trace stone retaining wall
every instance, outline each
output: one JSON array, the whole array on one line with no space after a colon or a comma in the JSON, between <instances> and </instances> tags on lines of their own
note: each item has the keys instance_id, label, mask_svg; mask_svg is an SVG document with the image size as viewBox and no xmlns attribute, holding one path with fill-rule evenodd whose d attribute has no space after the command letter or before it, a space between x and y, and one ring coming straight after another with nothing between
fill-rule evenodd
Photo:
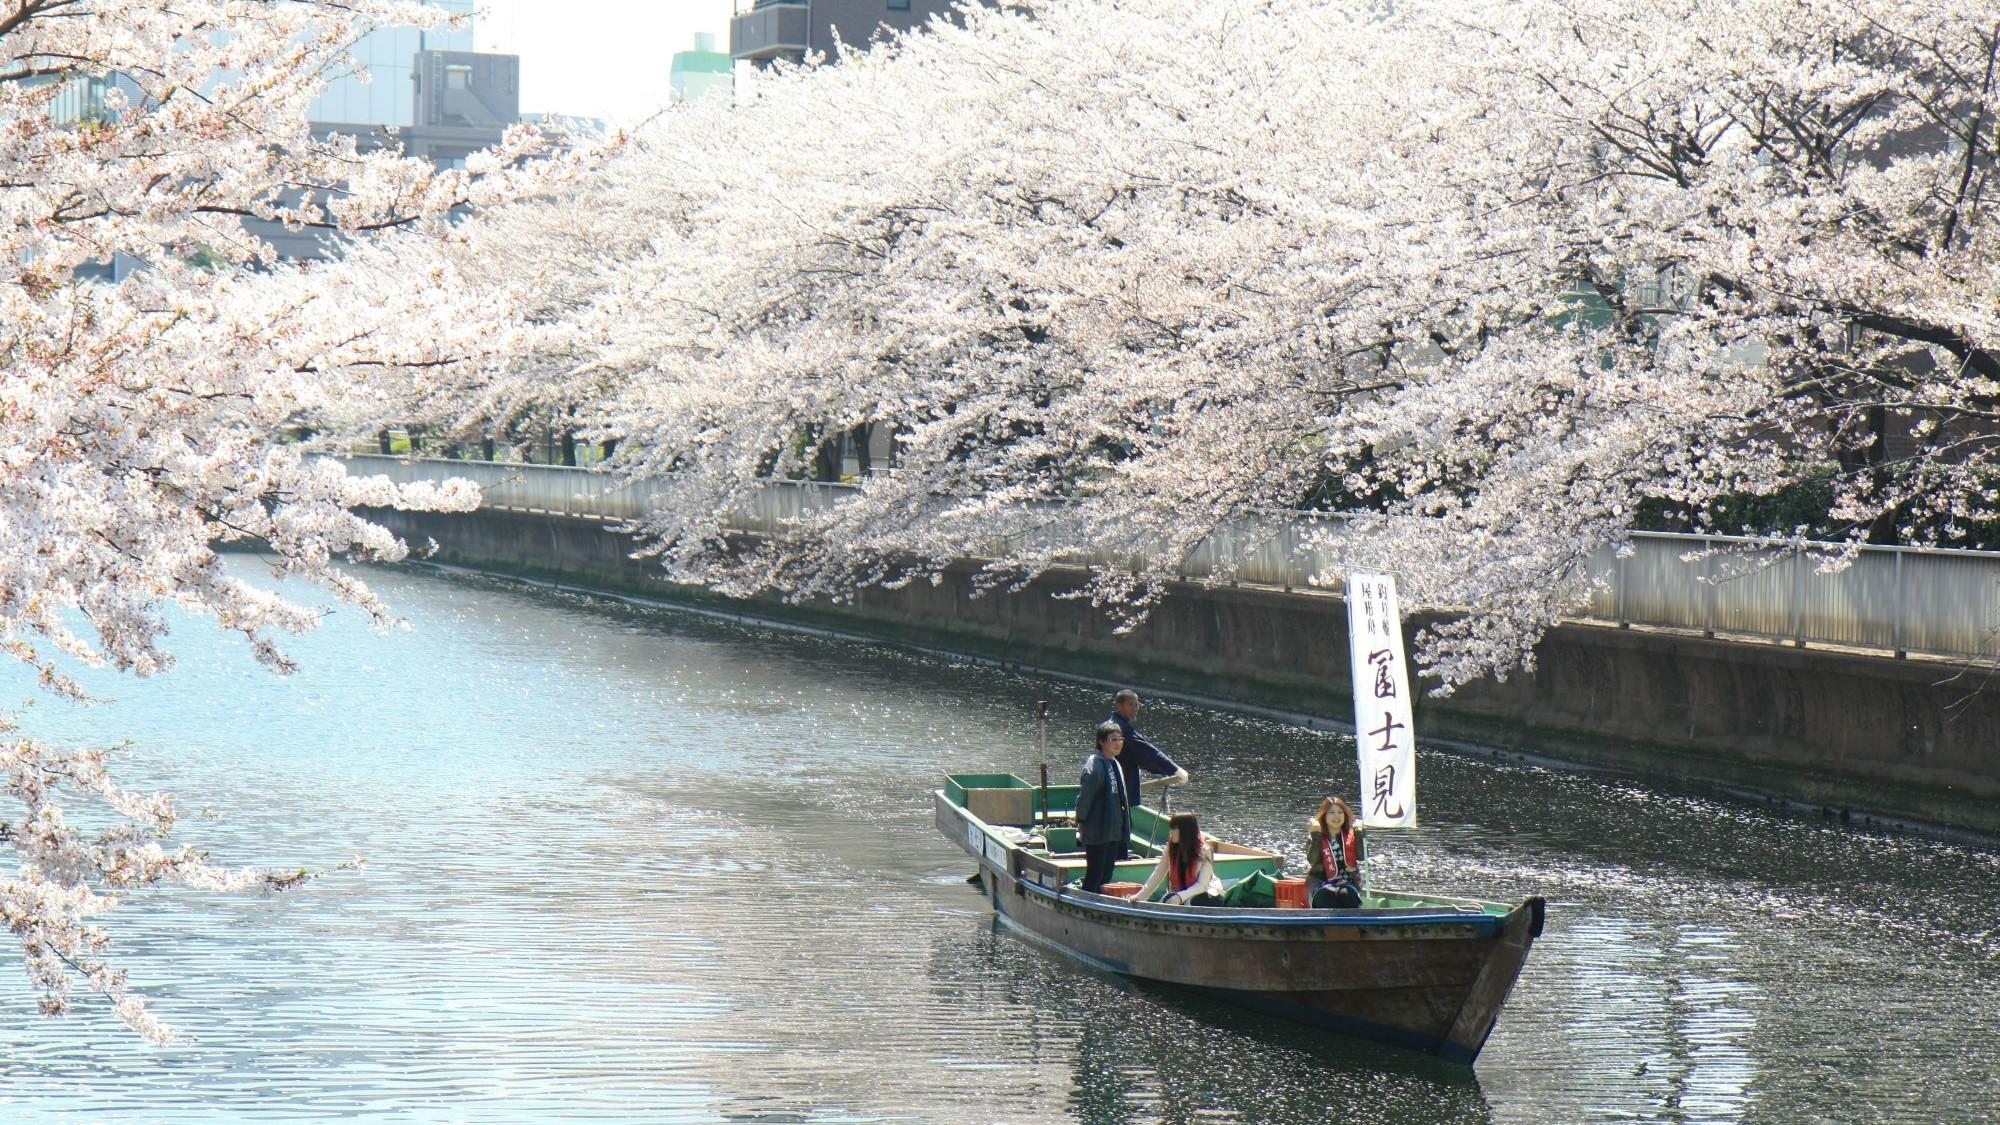
<instances>
[{"instance_id":1,"label":"stone retaining wall","mask_svg":"<svg viewBox=\"0 0 2000 1125\"><path fill-rule=\"evenodd\" d=\"M1417 719L1424 735L1850 810L2000 834L2000 692L1993 668L1592 625L1564 625L1544 638L1535 674L1472 684L1445 700L1419 700ZM1085 600L1057 596L1078 584L1075 576L1049 576L1020 592L971 597L970 571L953 571L941 585L862 591L852 604L789 606L772 599L734 602L660 581L646 561L629 558L630 541L595 522L488 511L465 515L377 512L374 517L415 543L437 540L437 561L583 587L647 595L869 634L884 639L1336 719L1350 713L1344 602L1330 595L1241 588L1176 587L1142 626L1123 636Z\"/></svg>"}]
</instances>

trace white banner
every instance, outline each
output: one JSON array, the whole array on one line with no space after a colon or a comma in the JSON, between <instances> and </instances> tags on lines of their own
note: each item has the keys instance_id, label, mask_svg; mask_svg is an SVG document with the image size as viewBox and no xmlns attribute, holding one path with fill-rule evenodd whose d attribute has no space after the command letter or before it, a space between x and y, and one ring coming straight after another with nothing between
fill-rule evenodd
<instances>
[{"instance_id":1,"label":"white banner","mask_svg":"<svg viewBox=\"0 0 2000 1125\"><path fill-rule=\"evenodd\" d=\"M1416 827L1415 755L1409 679L1394 578L1385 573L1351 569L1346 577L1355 722L1360 771L1362 823L1369 827Z\"/></svg>"}]
</instances>

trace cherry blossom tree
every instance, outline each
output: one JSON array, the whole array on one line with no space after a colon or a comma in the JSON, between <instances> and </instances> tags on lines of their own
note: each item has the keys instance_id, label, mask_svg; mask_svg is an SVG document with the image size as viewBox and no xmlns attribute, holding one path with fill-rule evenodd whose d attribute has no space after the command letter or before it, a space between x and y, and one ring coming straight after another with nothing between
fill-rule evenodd
<instances>
[{"instance_id":1,"label":"cherry blossom tree","mask_svg":"<svg viewBox=\"0 0 2000 1125\"><path fill-rule=\"evenodd\" d=\"M309 133L306 107L361 33L387 23L435 24L438 12L379 0L0 0L0 364L0 643L56 695L83 695L64 667L99 664L145 676L167 669L166 607L214 619L279 672L290 667L275 638L312 627L316 613L223 567L217 544L257 543L278 575L317 583L386 625L389 612L340 560L401 558L405 547L355 507L466 509L478 498L465 482L399 488L380 478L355 478L285 435L328 418L395 417L401 391L428 371L477 367L528 348L505 309L473 309L445 260L428 256L426 272L393 274L379 265L398 246L452 239L449 215L532 191L569 173L579 157L520 166L542 143L527 129L454 171ZM104 999L126 1023L156 1040L170 1037L110 962L98 917L128 894L162 882L223 889L289 885L300 877L227 869L193 847L167 845L173 802L119 787L101 750L51 747L10 733L0 740L0 836L18 862L0 876L0 918L18 942L43 1011L61 1013L81 994ZM354 262L301 267L277 263L249 219L316 228L354 240ZM117 284L91 279L95 268L122 259L142 266Z\"/></svg>"},{"instance_id":2,"label":"cherry blossom tree","mask_svg":"<svg viewBox=\"0 0 2000 1125\"><path fill-rule=\"evenodd\" d=\"M530 379L492 384L499 399L582 402L597 434L619 438L623 471L659 478L667 500L640 529L670 575L729 591L839 598L862 586L934 579L951 560L983 557L988 581L1011 582L1066 562L1090 565L1089 595L1127 618L1145 613L1189 549L1225 530L1247 551L1275 527L1269 513L1313 500L1353 516L1317 541L1331 583L1348 562L1397 570L1412 604L1454 612L1422 638L1418 654L1440 689L1532 664L1533 644L1601 580L1589 560L1626 542L1642 504L1666 505L1706 528L1734 497L1771 494L1834 466L1832 515L1861 539L1936 540L1995 514L1995 150L2000 118L1992 6L1967 0L1435 0L1369 6L1329 0L1030 0L960 18L833 65L766 72L737 101L668 114L575 201L466 243L565 267L542 306L568 333ZM732 516L773 477L806 476L826 436L868 425L893 433L898 463L761 540L731 536Z\"/></svg>"}]
</instances>

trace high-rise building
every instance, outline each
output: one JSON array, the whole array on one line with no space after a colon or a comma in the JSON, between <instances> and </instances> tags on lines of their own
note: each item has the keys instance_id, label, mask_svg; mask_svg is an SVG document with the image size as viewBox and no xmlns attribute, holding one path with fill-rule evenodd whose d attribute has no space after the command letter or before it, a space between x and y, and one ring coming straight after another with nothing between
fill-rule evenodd
<instances>
[{"instance_id":1,"label":"high-rise building","mask_svg":"<svg viewBox=\"0 0 2000 1125\"><path fill-rule=\"evenodd\" d=\"M309 115L315 132L354 135L368 147L395 143L408 155L429 159L441 166L459 165L471 153L497 144L506 129L520 121L518 56L474 52L472 21L475 0L420 0L424 4L464 17L467 23L456 28L426 31L386 27L363 36L352 51L356 67L331 79L325 91L313 102ZM364 82L359 72L365 68L372 80Z\"/></svg>"},{"instance_id":2,"label":"high-rise building","mask_svg":"<svg viewBox=\"0 0 2000 1125\"><path fill-rule=\"evenodd\" d=\"M357 66L331 76L327 88L313 103L307 116L315 122L364 126L406 126L415 124L412 95L415 57L424 50L471 52L474 48L472 25L475 0L417 0L424 6L440 8L467 19L462 27L423 31L409 28L382 28L363 36L351 51Z\"/></svg>"},{"instance_id":3,"label":"high-rise building","mask_svg":"<svg viewBox=\"0 0 2000 1125\"><path fill-rule=\"evenodd\" d=\"M395 132L407 155L423 157L444 168L462 166L466 156L497 143L507 128L519 122L519 56L461 51L423 50L413 58L413 123Z\"/></svg>"},{"instance_id":4,"label":"high-rise building","mask_svg":"<svg viewBox=\"0 0 2000 1125\"><path fill-rule=\"evenodd\" d=\"M695 102L717 94L726 96L732 91L734 62L730 55L718 50L714 33L696 32L694 49L674 53L670 69L670 82L673 101L677 103Z\"/></svg>"},{"instance_id":5,"label":"high-rise building","mask_svg":"<svg viewBox=\"0 0 2000 1125\"><path fill-rule=\"evenodd\" d=\"M315 136L352 135L364 150L394 145L407 155L425 158L442 167L462 166L467 155L498 143L507 127L520 121L518 56L474 53L470 21L476 0L415 0L467 18L463 27L428 31L386 27L363 36L350 52L355 62L330 77L327 87L310 105L309 122ZM64 127L117 118L106 97L116 87L129 104L143 97L139 86L124 75L67 77L48 111L54 124ZM290 230L275 222L246 218L245 226L288 259L324 258L335 252L336 238L324 230ZM139 260L120 255L109 261L80 268L78 276L115 281L144 266ZM228 81L230 73L214 75L212 82Z\"/></svg>"},{"instance_id":6,"label":"high-rise building","mask_svg":"<svg viewBox=\"0 0 2000 1125\"><path fill-rule=\"evenodd\" d=\"M872 41L885 29L901 31L921 26L934 15L948 15L956 0L740 0L731 27L731 53L734 59L751 61L761 66L777 60L799 61L808 53L832 54L837 42L860 47Z\"/></svg>"},{"instance_id":7,"label":"high-rise building","mask_svg":"<svg viewBox=\"0 0 2000 1125\"><path fill-rule=\"evenodd\" d=\"M363 36L351 51L355 65L333 77L308 111L314 135L351 135L364 150L392 146L410 156L424 158L441 167L462 167L468 155L497 144L507 128L519 121L519 56L475 52L471 21L476 0L418 0L467 19L461 27L423 31L406 28L382 28ZM287 259L325 258L337 252L337 238L322 230L287 230L278 224L250 220L247 225Z\"/></svg>"}]
</instances>

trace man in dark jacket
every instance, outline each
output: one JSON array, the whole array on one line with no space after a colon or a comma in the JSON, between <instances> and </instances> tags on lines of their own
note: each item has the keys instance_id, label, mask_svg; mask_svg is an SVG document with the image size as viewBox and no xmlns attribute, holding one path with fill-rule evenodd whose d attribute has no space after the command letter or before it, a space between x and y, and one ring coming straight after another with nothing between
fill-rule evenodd
<instances>
[{"instance_id":1,"label":"man in dark jacket","mask_svg":"<svg viewBox=\"0 0 2000 1125\"><path fill-rule=\"evenodd\" d=\"M1125 855L1130 835L1130 806L1125 794L1124 776L1117 763L1123 747L1123 737L1115 723L1107 721L1097 728L1097 750L1084 763L1076 807L1078 835L1087 859L1082 889L1098 894L1115 873L1115 864Z\"/></svg>"},{"instance_id":2,"label":"man in dark jacket","mask_svg":"<svg viewBox=\"0 0 2000 1125\"><path fill-rule=\"evenodd\" d=\"M1123 751L1117 760L1125 779L1128 804L1140 804L1140 771L1172 778L1171 784L1185 784L1189 778L1189 774L1157 747L1137 732L1133 724L1140 706L1140 698L1134 690L1126 689L1115 694L1113 711L1106 721L1117 724L1123 739Z\"/></svg>"}]
</instances>

